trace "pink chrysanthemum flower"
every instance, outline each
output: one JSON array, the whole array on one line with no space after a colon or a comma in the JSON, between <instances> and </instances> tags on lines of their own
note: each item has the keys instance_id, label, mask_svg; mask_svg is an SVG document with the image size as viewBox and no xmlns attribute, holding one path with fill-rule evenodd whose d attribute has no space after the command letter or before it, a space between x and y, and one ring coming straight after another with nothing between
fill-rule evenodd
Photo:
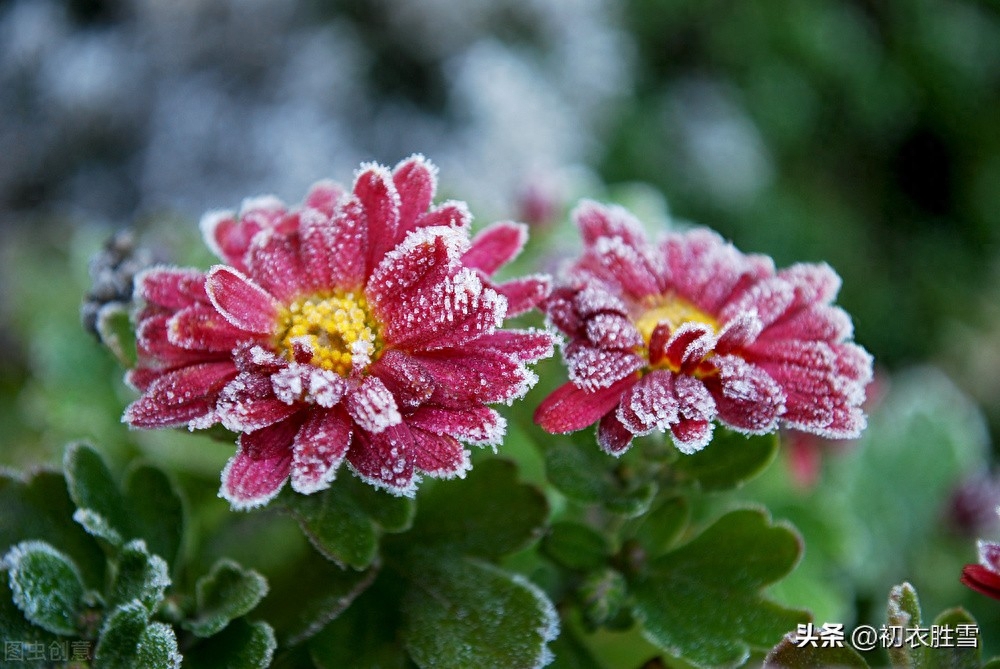
<instances>
[{"instance_id":1,"label":"pink chrysanthemum flower","mask_svg":"<svg viewBox=\"0 0 1000 669\"><path fill-rule=\"evenodd\" d=\"M960 582L970 588L984 595L1000 600L1000 544L993 542L979 540L978 545L979 563L965 565L960 578Z\"/></svg>"},{"instance_id":2,"label":"pink chrysanthemum flower","mask_svg":"<svg viewBox=\"0 0 1000 669\"><path fill-rule=\"evenodd\" d=\"M571 379L543 401L535 415L536 422L552 434L576 431L596 422L599 445L610 454L621 454L636 436L669 429L677 449L690 454L710 443L714 420L744 433L768 433L783 425L835 439L858 437L866 422L860 407L872 374L872 359L864 349L849 341L853 328L848 314L831 304L841 280L828 265L799 264L776 272L770 257L743 254L706 229L669 235L656 245L648 241L638 221L624 209L585 201L572 214L584 240L584 252L568 271L566 285L555 289L545 306L550 321L569 338L562 351Z\"/></svg>"},{"instance_id":3,"label":"pink chrysanthemum flower","mask_svg":"<svg viewBox=\"0 0 1000 669\"><path fill-rule=\"evenodd\" d=\"M259 506L274 497L288 478L295 491L309 493L328 487L343 459L365 481L399 495L412 495L420 472L439 477L461 476L471 466L465 444L498 446L505 432L505 420L487 404L519 399L537 379L526 365L553 351L548 332L499 330L505 317L529 310L549 293L548 278L533 276L496 285L488 277L517 254L526 240L525 226L508 222L493 224L469 241L470 215L464 203L451 201L432 207L437 170L421 156L413 156L391 171L378 165L363 165L350 193L329 181L315 185L300 208L290 210L273 197L248 200L239 215L218 211L205 216L201 225L209 246L225 262L204 273L193 269L153 268L138 276L136 291L146 305L137 318L139 363L127 378L143 395L127 408L123 420L138 428L178 427L203 428L218 423L239 434L238 451L223 470L221 494L236 508Z\"/></svg>"}]
</instances>

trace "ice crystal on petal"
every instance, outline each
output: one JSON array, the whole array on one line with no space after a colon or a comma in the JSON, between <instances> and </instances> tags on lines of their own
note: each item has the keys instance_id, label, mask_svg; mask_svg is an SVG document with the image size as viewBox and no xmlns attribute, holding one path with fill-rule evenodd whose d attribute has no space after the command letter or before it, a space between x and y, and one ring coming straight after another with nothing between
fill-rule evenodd
<instances>
[{"instance_id":1,"label":"ice crystal on petal","mask_svg":"<svg viewBox=\"0 0 1000 669\"><path fill-rule=\"evenodd\" d=\"M798 264L778 272L768 257L743 254L707 229L670 234L656 244L649 242L640 224L624 210L587 201L573 213L585 249L544 304L548 321L569 339L562 349L571 385L558 388L536 411L536 419L546 430L565 433L597 422L600 447L614 455L625 451L633 436L669 430L678 449L687 454L706 447L716 422L746 433L771 432L781 425L829 437L854 438L866 424L860 407L873 372L871 355L849 340L853 332L848 314L832 304L841 283L829 265Z\"/></svg>"},{"instance_id":2,"label":"ice crystal on petal","mask_svg":"<svg viewBox=\"0 0 1000 669\"><path fill-rule=\"evenodd\" d=\"M498 446L506 432L506 421L487 404L519 399L538 379L527 365L552 353L555 341L547 331L501 331L510 303L520 313L548 297L552 282L541 274L494 285L491 274L517 254L525 240L526 228L509 222L490 226L470 242L468 207L457 200L433 206L438 170L417 154L389 169L373 163L360 166L350 191L328 181L316 184L298 209L269 196L245 200L238 214L211 211L200 222L207 244L224 262L207 271L154 267L137 279L136 295L146 303L137 320L139 364L127 378L143 395L127 409L123 419L134 427L208 427L216 422L239 434L239 449L223 471L221 494L236 508L253 508L273 498L288 479L296 492L310 493L327 487L344 461L363 480L397 495L412 495L422 473L444 478L464 475L471 462L463 444Z\"/></svg>"}]
</instances>

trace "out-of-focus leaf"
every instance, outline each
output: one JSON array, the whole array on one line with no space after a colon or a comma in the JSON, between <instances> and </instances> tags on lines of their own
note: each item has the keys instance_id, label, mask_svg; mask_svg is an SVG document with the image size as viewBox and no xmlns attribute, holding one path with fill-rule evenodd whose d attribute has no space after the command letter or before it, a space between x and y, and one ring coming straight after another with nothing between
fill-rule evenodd
<instances>
[{"instance_id":1,"label":"out-of-focus leaf","mask_svg":"<svg viewBox=\"0 0 1000 669\"><path fill-rule=\"evenodd\" d=\"M314 664L321 669L402 669L411 666L397 633L400 628L402 616L400 609L401 590L406 587L404 583L395 581L390 578L382 578L366 591L347 609L308 642L309 654Z\"/></svg>"},{"instance_id":2,"label":"out-of-focus leaf","mask_svg":"<svg viewBox=\"0 0 1000 669\"><path fill-rule=\"evenodd\" d=\"M896 627L906 630L920 627L922 614L917 594L913 586L907 583L892 587L889 595L887 607L887 622L889 626ZM890 645L887 649L893 667L897 669L910 669L920 666L922 652L922 648L904 643L900 645Z\"/></svg>"},{"instance_id":3,"label":"out-of-focus leaf","mask_svg":"<svg viewBox=\"0 0 1000 669\"><path fill-rule=\"evenodd\" d=\"M130 321L128 307L120 303L109 303L102 306L98 311L95 325L101 340L116 357L123 367L128 368L135 366L136 359L135 336L134 327Z\"/></svg>"},{"instance_id":4,"label":"out-of-focus leaf","mask_svg":"<svg viewBox=\"0 0 1000 669\"><path fill-rule=\"evenodd\" d=\"M104 585L105 556L95 541L77 524L72 522L74 506L68 494L65 479L57 472L41 470L22 478L10 472L0 472L0 552L4 552L17 543L28 540L44 541L63 553L73 556L86 583L93 589Z\"/></svg>"},{"instance_id":5,"label":"out-of-focus leaf","mask_svg":"<svg viewBox=\"0 0 1000 669\"><path fill-rule=\"evenodd\" d=\"M676 496L654 504L652 509L646 514L631 522L635 524L629 536L637 541L651 558L663 553L675 543L686 528L690 515L690 507L686 497Z\"/></svg>"},{"instance_id":6,"label":"out-of-focus leaf","mask_svg":"<svg viewBox=\"0 0 1000 669\"><path fill-rule=\"evenodd\" d=\"M85 589L78 569L71 559L45 542L37 541L25 541L14 546L3 559L9 574L9 583L14 602L28 621L53 633L70 636L76 633Z\"/></svg>"},{"instance_id":7,"label":"out-of-focus leaf","mask_svg":"<svg viewBox=\"0 0 1000 669\"><path fill-rule=\"evenodd\" d=\"M978 633L978 626L975 619L963 608L957 607L942 612L933 622L931 629L948 629L953 635L950 643L946 644L940 641L927 647L923 647L924 654L923 663L918 666L928 669L978 669L981 664L981 642L978 638L973 646L958 645L956 632L960 626L965 626L969 629L975 628Z\"/></svg>"},{"instance_id":8,"label":"out-of-focus leaf","mask_svg":"<svg viewBox=\"0 0 1000 669\"><path fill-rule=\"evenodd\" d=\"M931 370L917 370L896 376L879 409L870 418L868 428L854 449L829 463L829 485L824 486L824 496L816 501L833 518L840 519L848 542L841 559L861 591L880 596L907 575L909 556L924 550L929 528L937 526L955 482L975 471L986 469L988 437L979 410L941 373Z\"/></svg>"},{"instance_id":9,"label":"out-of-focus leaf","mask_svg":"<svg viewBox=\"0 0 1000 669\"><path fill-rule=\"evenodd\" d=\"M4 641L5 651L10 648L9 658L20 649L23 658L26 645L42 643L47 647L52 643L61 640L58 636L28 621L21 610L15 605L12 592L9 585L9 579L0 577L0 638ZM0 667L9 667L13 664L4 664L0 661ZM13 644L18 644L17 648L12 648Z\"/></svg>"},{"instance_id":10,"label":"out-of-focus leaf","mask_svg":"<svg viewBox=\"0 0 1000 669\"><path fill-rule=\"evenodd\" d=\"M620 481L615 472L621 461L604 453L591 441L582 444L580 439L570 440L560 440L548 447L545 452L546 473L550 482L568 497L581 502L601 504L612 511L627 517L639 516L647 511L656 491L654 483L630 484Z\"/></svg>"},{"instance_id":11,"label":"out-of-focus leaf","mask_svg":"<svg viewBox=\"0 0 1000 669\"><path fill-rule=\"evenodd\" d=\"M145 543L141 540L133 540L124 546L117 557L117 570L106 601L106 608L110 610L134 600L139 600L152 615L163 600L165 590L171 583L169 576L167 563L157 555L151 555L146 549Z\"/></svg>"},{"instance_id":12,"label":"out-of-focus leaf","mask_svg":"<svg viewBox=\"0 0 1000 669\"><path fill-rule=\"evenodd\" d=\"M373 583L378 571L376 565L363 572L340 567L311 549L304 558L295 562L291 568L271 581L270 591L256 611L258 615L271 623L284 646L294 645L314 635L348 608Z\"/></svg>"},{"instance_id":13,"label":"out-of-focus leaf","mask_svg":"<svg viewBox=\"0 0 1000 669\"><path fill-rule=\"evenodd\" d=\"M126 507L135 535L145 540L149 552L160 556L171 565L175 565L182 544L185 525L185 517L182 499L174 485L163 471L148 465L138 465L126 473L123 488Z\"/></svg>"},{"instance_id":14,"label":"out-of-focus leaf","mask_svg":"<svg viewBox=\"0 0 1000 669\"><path fill-rule=\"evenodd\" d=\"M303 531L318 550L329 559L340 565L362 570L370 566L377 559L379 539L383 532L397 532L407 529L412 521L415 507L412 499L387 495L344 476L328 489L314 495L303 495L288 491L279 498L280 502L298 521Z\"/></svg>"},{"instance_id":15,"label":"out-of-focus leaf","mask_svg":"<svg viewBox=\"0 0 1000 669\"><path fill-rule=\"evenodd\" d=\"M534 486L517 482L517 469L514 463L499 459L489 459L481 462L462 480L446 482L436 486L420 498L419 511L410 534L404 538L407 543L417 543L436 548L447 546L449 551L455 554L465 554L488 558L497 558L527 547L540 536L548 514L548 504L543 494Z\"/></svg>"},{"instance_id":16,"label":"out-of-focus leaf","mask_svg":"<svg viewBox=\"0 0 1000 669\"><path fill-rule=\"evenodd\" d=\"M747 436L730 430L720 428L715 430L711 443L703 449L693 454L679 457L672 466L673 471L683 480L696 481L702 489L708 491L724 490L737 487L759 474L773 461L778 451L778 439L776 434Z\"/></svg>"},{"instance_id":17,"label":"out-of-focus leaf","mask_svg":"<svg viewBox=\"0 0 1000 669\"><path fill-rule=\"evenodd\" d=\"M403 635L406 648L419 667L475 667L479 669L498 669L542 667L552 659L548 645L558 634L559 619L552 604L540 590L522 578L504 571L494 565L471 558L439 558L422 563L424 568L414 575L403 603Z\"/></svg>"},{"instance_id":18,"label":"out-of-focus leaf","mask_svg":"<svg viewBox=\"0 0 1000 669\"><path fill-rule=\"evenodd\" d=\"M583 570L597 569L606 563L610 555L610 547L607 539L589 526L579 523L564 521L552 524L542 542L542 550L549 557L561 565L570 569Z\"/></svg>"},{"instance_id":19,"label":"out-of-focus leaf","mask_svg":"<svg viewBox=\"0 0 1000 669\"><path fill-rule=\"evenodd\" d=\"M208 574L199 579L196 585L196 614L194 618L185 622L184 627L200 637L208 637L218 633L232 620L246 614L255 608L268 591L267 580L256 571L245 569L231 560L221 559L212 568Z\"/></svg>"},{"instance_id":20,"label":"out-of-focus leaf","mask_svg":"<svg viewBox=\"0 0 1000 669\"><path fill-rule=\"evenodd\" d=\"M104 533L96 535L117 546L124 540L132 538L125 504L117 482L113 478L104 461L98 452L87 444L77 443L69 446L66 450L63 461L66 480L70 496L80 511L86 510L91 518L85 528L89 531L98 527ZM99 517L103 522L98 521L94 516Z\"/></svg>"},{"instance_id":21,"label":"out-of-focus leaf","mask_svg":"<svg viewBox=\"0 0 1000 669\"><path fill-rule=\"evenodd\" d=\"M261 669L270 666L277 646L274 631L266 622L248 622L242 618L233 621L221 632L207 639L202 640L185 653L183 666L187 669Z\"/></svg>"},{"instance_id":22,"label":"out-of-focus leaf","mask_svg":"<svg viewBox=\"0 0 1000 669\"><path fill-rule=\"evenodd\" d=\"M622 609L628 594L626 580L620 572L610 568L607 568L588 574L579 587L577 593L579 599L584 621L590 628L597 628L606 625L616 617Z\"/></svg>"},{"instance_id":23,"label":"out-of-focus leaf","mask_svg":"<svg viewBox=\"0 0 1000 669\"><path fill-rule=\"evenodd\" d=\"M764 667L778 669L824 669L834 667L839 667L845 669L868 669L868 664L861 655L846 643L840 646L818 646L806 645L802 647L797 646L794 640L796 634L790 633L769 652L764 662Z\"/></svg>"},{"instance_id":24,"label":"out-of-focus leaf","mask_svg":"<svg viewBox=\"0 0 1000 669\"><path fill-rule=\"evenodd\" d=\"M805 612L784 608L762 597L761 588L782 578L793 568L800 556L801 546L798 536L785 526L773 525L762 511L739 510L726 514L691 542L651 562L647 571L638 575L630 585L635 600L634 609L647 638L668 653L700 666L732 666L747 660L752 649L766 650L774 646L784 634L809 618Z\"/></svg>"}]
</instances>

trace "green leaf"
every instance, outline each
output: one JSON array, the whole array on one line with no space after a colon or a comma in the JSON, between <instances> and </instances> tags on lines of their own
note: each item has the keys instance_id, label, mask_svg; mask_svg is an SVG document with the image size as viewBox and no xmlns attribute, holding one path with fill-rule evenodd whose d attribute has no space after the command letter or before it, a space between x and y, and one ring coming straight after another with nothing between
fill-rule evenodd
<instances>
[{"instance_id":1,"label":"green leaf","mask_svg":"<svg viewBox=\"0 0 1000 669\"><path fill-rule=\"evenodd\" d=\"M94 588L103 586L106 558L95 541L78 525L71 521L74 511L74 506L68 494L65 479L59 472L41 470L23 478L10 472L0 472L0 553L6 553L9 548L22 541L31 540L44 541L65 554L72 555L89 587Z\"/></svg>"},{"instance_id":2,"label":"green leaf","mask_svg":"<svg viewBox=\"0 0 1000 669\"><path fill-rule=\"evenodd\" d=\"M898 627L903 630L919 628L921 624L921 610L917 594L913 586L908 583L904 583L891 589L887 606L887 622L889 626ZM908 669L920 666L922 653L919 646L913 646L904 643L900 646L891 646L887 648L892 666L898 669Z\"/></svg>"},{"instance_id":3,"label":"green leaf","mask_svg":"<svg viewBox=\"0 0 1000 669\"><path fill-rule=\"evenodd\" d=\"M974 646L965 646L959 647L956 642L955 632L961 625L972 626L978 630L978 626L975 620L967 611L960 607L956 607L943 612L932 622L932 630L935 625L939 629L949 629L953 635L950 644L938 643L936 647L924 647L924 661L922 666L928 669L976 669L980 667L981 661L981 642L978 638Z\"/></svg>"},{"instance_id":4,"label":"green leaf","mask_svg":"<svg viewBox=\"0 0 1000 669\"><path fill-rule=\"evenodd\" d=\"M106 608L110 610L134 600L140 601L150 613L154 613L163 599L165 590L172 583L169 577L167 563L157 555L151 555L147 550L143 540L133 540L124 546L118 556L116 573L108 595Z\"/></svg>"},{"instance_id":5,"label":"green leaf","mask_svg":"<svg viewBox=\"0 0 1000 669\"><path fill-rule=\"evenodd\" d=\"M272 624L283 646L294 645L314 635L343 612L373 583L379 571L374 567L364 571L342 568L310 549L304 558L296 561L289 569L271 578L270 592L257 609L258 614ZM308 589L308 598L302 595L304 589Z\"/></svg>"},{"instance_id":6,"label":"green leaf","mask_svg":"<svg viewBox=\"0 0 1000 669\"><path fill-rule=\"evenodd\" d=\"M152 622L145 627L140 636L135 649L135 662L134 667L141 667L151 669L175 669L181 666L182 658L178 650L176 635L171 627L161 622Z\"/></svg>"},{"instance_id":7,"label":"green leaf","mask_svg":"<svg viewBox=\"0 0 1000 669\"><path fill-rule=\"evenodd\" d=\"M185 669L261 669L270 666L277 644L273 629L265 622L248 622L242 618L234 621L220 633L208 639L202 640L185 653L184 664Z\"/></svg>"},{"instance_id":8,"label":"green leaf","mask_svg":"<svg viewBox=\"0 0 1000 669\"><path fill-rule=\"evenodd\" d=\"M119 531L110 525L108 519L100 514L95 512L91 509L77 509L71 518L90 535L95 538L102 540L115 549L119 549L124 542L123 537Z\"/></svg>"},{"instance_id":9,"label":"green leaf","mask_svg":"<svg viewBox=\"0 0 1000 669\"><path fill-rule=\"evenodd\" d=\"M130 533L127 512L119 487L101 456L94 448L82 443L69 445L64 456L64 469L70 496L80 512L86 511L86 515L81 517L86 530L100 532L99 536L118 547L124 539L132 538Z\"/></svg>"},{"instance_id":10,"label":"green leaf","mask_svg":"<svg viewBox=\"0 0 1000 669\"><path fill-rule=\"evenodd\" d=\"M164 472L150 465L138 465L126 473L124 484L124 499L133 536L144 539L150 553L161 556L170 565L175 565L183 541L185 518L183 502L176 488Z\"/></svg>"},{"instance_id":11,"label":"green leaf","mask_svg":"<svg viewBox=\"0 0 1000 669\"><path fill-rule=\"evenodd\" d=\"M114 302L103 305L97 313L96 326L100 339L116 357L123 367L130 368L135 366L136 360L135 329L130 320L128 307L121 303Z\"/></svg>"},{"instance_id":12,"label":"green leaf","mask_svg":"<svg viewBox=\"0 0 1000 669\"><path fill-rule=\"evenodd\" d=\"M609 567L599 571L588 574L579 587L577 593L580 603L584 622L589 628L593 629L606 625L617 617L622 609L627 595L627 586L625 577L619 572Z\"/></svg>"},{"instance_id":13,"label":"green leaf","mask_svg":"<svg viewBox=\"0 0 1000 669\"><path fill-rule=\"evenodd\" d=\"M848 645L823 647L807 645L803 647L799 647L792 641L793 633L784 638L777 646L771 650L765 659L763 666L776 669L823 669L827 667L839 667L845 669L868 669L868 664L860 654Z\"/></svg>"},{"instance_id":14,"label":"green leaf","mask_svg":"<svg viewBox=\"0 0 1000 669\"><path fill-rule=\"evenodd\" d=\"M690 507L686 497L676 496L655 504L649 512L635 521L629 521L634 524L628 536L637 540L649 557L655 557L663 553L677 541L687 526L690 515Z\"/></svg>"},{"instance_id":15,"label":"green leaf","mask_svg":"<svg viewBox=\"0 0 1000 669\"><path fill-rule=\"evenodd\" d=\"M786 632L809 619L805 612L784 608L763 598L760 589L780 579L794 567L801 553L800 539L785 526L771 524L765 513L757 510L738 510L726 514L691 542L651 562L647 572L639 575L631 585L636 616L642 623L645 636L668 653L700 666L734 666L746 660L752 649L766 650L774 646Z\"/></svg>"},{"instance_id":16,"label":"green leaf","mask_svg":"<svg viewBox=\"0 0 1000 669\"><path fill-rule=\"evenodd\" d=\"M220 559L212 568L208 574L199 579L196 585L196 617L184 623L184 627L200 637L209 637L221 631L232 620L245 614L254 609L268 591L267 580L256 571L245 569L229 559Z\"/></svg>"},{"instance_id":17,"label":"green leaf","mask_svg":"<svg viewBox=\"0 0 1000 669\"><path fill-rule=\"evenodd\" d=\"M627 517L636 517L646 512L656 492L656 484L645 482L625 482L615 474L622 462L599 449L591 440L582 443L578 440L560 440L548 447L545 452L546 473L550 482L568 497L581 502L602 504L611 511Z\"/></svg>"},{"instance_id":18,"label":"green leaf","mask_svg":"<svg viewBox=\"0 0 1000 669\"><path fill-rule=\"evenodd\" d=\"M329 559L340 565L362 570L371 565L377 557L380 537L384 531L398 532L407 529L412 521L415 507L412 499L391 496L355 480L344 477L326 490L312 495L301 495L291 491L283 492L279 502L295 517L304 532L316 548Z\"/></svg>"},{"instance_id":19,"label":"green leaf","mask_svg":"<svg viewBox=\"0 0 1000 669\"><path fill-rule=\"evenodd\" d=\"M476 667L480 669L498 669L542 667L552 659L547 644L558 635L559 619L551 602L538 588L519 576L508 573L493 565L476 559L442 559L424 563L425 569L415 574L403 602L403 635L405 646L419 667Z\"/></svg>"},{"instance_id":20,"label":"green leaf","mask_svg":"<svg viewBox=\"0 0 1000 669\"><path fill-rule=\"evenodd\" d=\"M393 574L387 573L362 594L351 606L308 641L309 654L315 666L321 669L404 669L411 666L399 639L398 631L401 625L400 596L405 584L393 579Z\"/></svg>"},{"instance_id":21,"label":"green leaf","mask_svg":"<svg viewBox=\"0 0 1000 669\"><path fill-rule=\"evenodd\" d=\"M13 547L4 558L4 563L9 572L9 582L14 602L28 621L56 634L67 635L76 635L85 589L78 569L71 559L45 542L37 541L25 541Z\"/></svg>"},{"instance_id":22,"label":"green leaf","mask_svg":"<svg viewBox=\"0 0 1000 669\"><path fill-rule=\"evenodd\" d=\"M53 642L59 641L60 637L28 621L21 610L15 605L12 591L10 587L8 578L0 578L0 638L5 645L20 642L21 651L25 651L25 644L35 644L42 643L47 646ZM0 661L0 667L9 666Z\"/></svg>"},{"instance_id":23,"label":"green leaf","mask_svg":"<svg viewBox=\"0 0 1000 669\"><path fill-rule=\"evenodd\" d=\"M779 445L777 434L748 436L723 428L717 428L710 444L705 448L693 454L680 456L672 466L673 471L683 479L697 482L702 490L711 491L732 489L741 485L759 474L773 461L778 451Z\"/></svg>"},{"instance_id":24,"label":"green leaf","mask_svg":"<svg viewBox=\"0 0 1000 669\"><path fill-rule=\"evenodd\" d=\"M543 494L535 486L517 482L517 466L509 461L495 458L480 461L465 479L443 482L429 490L421 497L419 511L411 533L406 536L406 541L436 548L447 546L449 551L489 558L497 558L523 549L539 538L548 515L548 504Z\"/></svg>"},{"instance_id":25,"label":"green leaf","mask_svg":"<svg viewBox=\"0 0 1000 669\"><path fill-rule=\"evenodd\" d=\"M552 524L548 532L543 539L541 548L545 554L559 564L570 569L581 570L597 569L605 565L611 553L610 546L606 538L588 526L579 523L563 521Z\"/></svg>"},{"instance_id":26,"label":"green leaf","mask_svg":"<svg viewBox=\"0 0 1000 669\"><path fill-rule=\"evenodd\" d=\"M149 622L149 612L140 601L135 600L113 610L104 622L94 655L95 665L107 669L133 669L137 666L136 657L138 646Z\"/></svg>"}]
</instances>

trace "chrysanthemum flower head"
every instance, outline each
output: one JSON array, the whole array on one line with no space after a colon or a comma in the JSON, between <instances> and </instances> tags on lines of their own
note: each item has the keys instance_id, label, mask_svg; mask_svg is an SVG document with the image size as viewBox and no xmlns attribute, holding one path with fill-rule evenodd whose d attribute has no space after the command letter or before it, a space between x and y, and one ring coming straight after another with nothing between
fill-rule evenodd
<instances>
[{"instance_id":1,"label":"chrysanthemum flower head","mask_svg":"<svg viewBox=\"0 0 1000 669\"><path fill-rule=\"evenodd\" d=\"M866 422L860 407L873 372L871 355L853 342L850 316L832 303L841 283L837 274L826 264L799 264L777 272L770 257L743 254L709 230L700 229L668 235L658 243L649 242L639 222L626 210L585 201L574 211L573 218L583 237L584 249L546 303L547 318L568 338L562 349L570 380L545 399L536 412L536 421L550 433L572 432L596 423L598 442L608 453L619 454L629 447L634 436L669 430L680 452L695 453L710 442L715 421L748 434L768 433L784 426L836 439L858 437Z\"/></svg>"},{"instance_id":2,"label":"chrysanthemum flower head","mask_svg":"<svg viewBox=\"0 0 1000 669\"><path fill-rule=\"evenodd\" d=\"M202 229L209 247L224 261L207 272L158 266L139 276L136 289L145 306L137 317L139 364L127 378L143 395L126 409L124 421L137 428L222 425L239 434L238 451L223 470L221 494L237 509L257 506L270 500L290 477L292 489L306 494L328 487L343 460L365 481L396 494L412 495L420 472L439 477L461 476L471 466L465 444L498 446L505 432L505 420L488 404L519 399L537 379L526 365L552 352L552 340L546 332L501 330L505 317L529 310L549 293L549 279L537 275L495 285L489 277L519 252L526 239L525 226L508 222L491 225L469 240L470 213L463 202L451 201L432 207L437 171L424 157L414 156L390 170L378 165L363 165L350 191L328 181L315 185L299 208L290 209L271 196L246 201L238 214L214 211L203 218Z\"/></svg>"}]
</instances>

